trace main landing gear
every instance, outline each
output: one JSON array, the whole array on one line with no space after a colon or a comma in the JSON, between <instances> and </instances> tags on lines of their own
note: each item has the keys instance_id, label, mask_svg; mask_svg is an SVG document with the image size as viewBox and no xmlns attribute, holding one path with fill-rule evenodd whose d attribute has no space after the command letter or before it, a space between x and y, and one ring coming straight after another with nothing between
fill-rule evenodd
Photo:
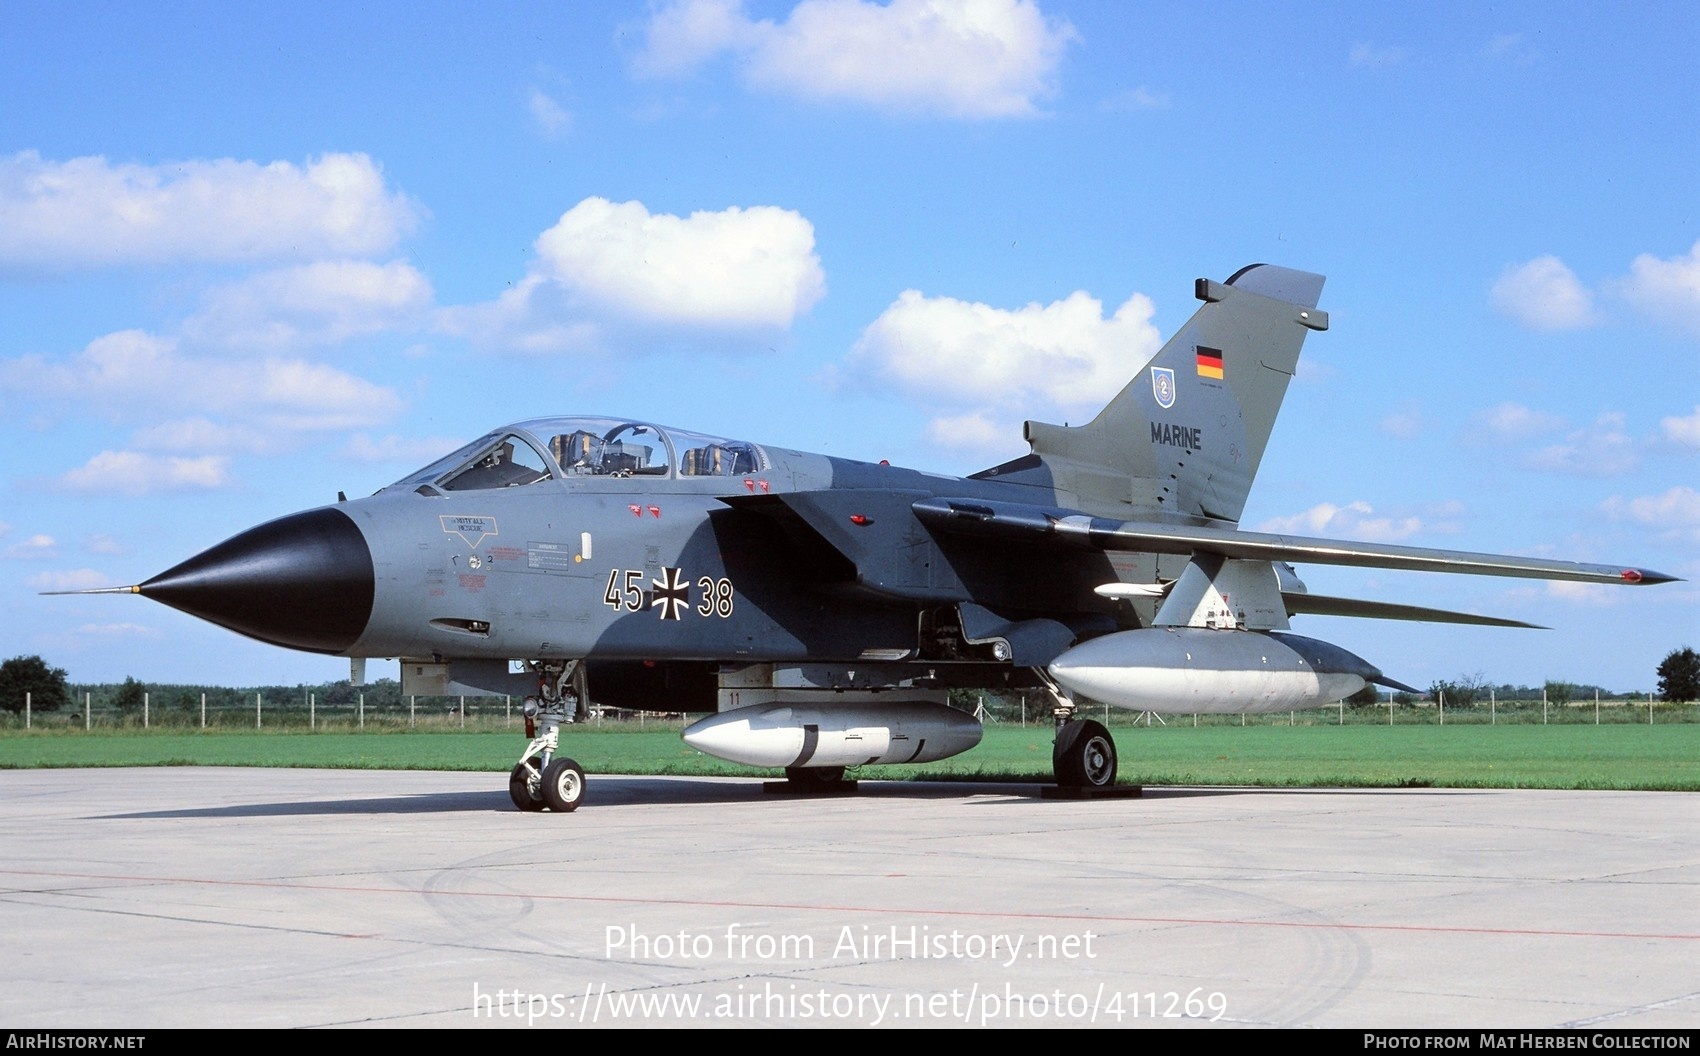
<instances>
[{"instance_id":1,"label":"main landing gear","mask_svg":"<svg viewBox=\"0 0 1700 1056\"><path fill-rule=\"evenodd\" d=\"M763 791L769 794L782 794L806 796L848 795L857 792L858 781L845 778L846 769L841 766L823 767L786 767L786 780L764 782Z\"/></svg>"},{"instance_id":2,"label":"main landing gear","mask_svg":"<svg viewBox=\"0 0 1700 1056\"><path fill-rule=\"evenodd\" d=\"M1141 786L1117 786L1118 762L1116 745L1107 728L1095 720L1076 718L1077 705L1041 670L1040 674L1053 698L1056 732L1053 750L1053 771L1057 784L1055 790L1047 790L1045 794L1071 798L1090 798L1096 796L1136 796L1142 794Z\"/></svg>"},{"instance_id":3,"label":"main landing gear","mask_svg":"<svg viewBox=\"0 0 1700 1056\"><path fill-rule=\"evenodd\" d=\"M583 699L582 668L580 661L556 662L540 664L539 695L525 698L524 711L530 743L510 774L509 790L511 800L520 811L533 812L548 809L562 813L575 811L585 798L587 781L582 767L573 759L555 754L559 747L559 726L573 722Z\"/></svg>"},{"instance_id":4,"label":"main landing gear","mask_svg":"<svg viewBox=\"0 0 1700 1056\"><path fill-rule=\"evenodd\" d=\"M1058 784L1067 787L1098 789L1115 785L1118 764L1115 744L1107 729L1101 724L1092 720L1069 719L1058 725L1053 752L1053 768Z\"/></svg>"}]
</instances>

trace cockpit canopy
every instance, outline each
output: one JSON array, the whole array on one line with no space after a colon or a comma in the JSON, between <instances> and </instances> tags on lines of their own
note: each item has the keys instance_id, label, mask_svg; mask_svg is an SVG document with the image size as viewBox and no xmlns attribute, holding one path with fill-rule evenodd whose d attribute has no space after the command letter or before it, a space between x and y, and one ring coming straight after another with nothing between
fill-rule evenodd
<instances>
[{"instance_id":1,"label":"cockpit canopy","mask_svg":"<svg viewBox=\"0 0 1700 1056\"><path fill-rule=\"evenodd\" d=\"M444 491L467 491L524 486L546 479L643 476L665 478L729 477L762 472L770 465L764 451L755 444L620 419L563 417L528 420L498 429L404 478L397 484L430 485Z\"/></svg>"}]
</instances>

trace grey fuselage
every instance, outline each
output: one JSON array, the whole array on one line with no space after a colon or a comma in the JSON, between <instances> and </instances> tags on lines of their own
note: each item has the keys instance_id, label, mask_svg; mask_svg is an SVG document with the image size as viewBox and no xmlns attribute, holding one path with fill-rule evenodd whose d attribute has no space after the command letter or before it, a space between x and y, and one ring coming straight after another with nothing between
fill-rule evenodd
<instances>
[{"instance_id":1,"label":"grey fuselage","mask_svg":"<svg viewBox=\"0 0 1700 1056\"><path fill-rule=\"evenodd\" d=\"M921 612L969 601L1007 615L1042 614L1114 625L1114 605L1093 594L1093 586L1115 579L1155 581L1154 559L1055 547L1047 560L1013 562L999 545L959 542L943 551L909 508L918 499L938 495L1056 505L1055 490L1020 483L959 478L750 444L747 472L686 474L672 432L641 424L659 472L579 473L550 461L538 479L489 487L454 487L456 467L434 476L424 471L370 496L331 507L354 522L371 555L373 591L369 615L359 636L334 653L363 657L691 660L742 662L899 661L923 655ZM496 443L525 442L538 454L558 445L523 422L491 434Z\"/></svg>"}]
</instances>

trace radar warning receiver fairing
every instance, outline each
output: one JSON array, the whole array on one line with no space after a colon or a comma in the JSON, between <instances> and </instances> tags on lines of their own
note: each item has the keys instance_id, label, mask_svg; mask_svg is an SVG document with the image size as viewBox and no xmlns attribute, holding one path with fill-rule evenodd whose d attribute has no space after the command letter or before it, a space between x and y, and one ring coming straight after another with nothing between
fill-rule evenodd
<instances>
[{"instance_id":1,"label":"radar warning receiver fairing","mask_svg":"<svg viewBox=\"0 0 1700 1056\"><path fill-rule=\"evenodd\" d=\"M1078 716L1081 698L1151 712L1265 712L1328 705L1370 684L1404 688L1346 649L1289 632L1289 616L1308 613L1510 626L1530 625L1416 606L1309 595L1290 562L1636 585L1672 579L1646 569L1244 532L1237 525L1306 335L1327 329L1320 275L1256 264L1223 281L1197 280L1198 311L1091 422L1075 427L1026 422L1027 455L962 479L608 418L547 418L507 425L371 496L284 517L243 533L127 589L269 644L353 658L356 682L367 658L399 658L404 692L524 695L531 741L511 774L510 791L520 809L575 810L586 791L583 769L560 752L560 730L591 705L710 714L683 731L687 743L721 758L783 770L797 788L831 788L859 764L943 760L979 743L979 721L947 704L951 688L1042 690L1055 707L1054 773L1060 785L1099 790L1116 782L1116 744L1102 724Z\"/></svg>"}]
</instances>

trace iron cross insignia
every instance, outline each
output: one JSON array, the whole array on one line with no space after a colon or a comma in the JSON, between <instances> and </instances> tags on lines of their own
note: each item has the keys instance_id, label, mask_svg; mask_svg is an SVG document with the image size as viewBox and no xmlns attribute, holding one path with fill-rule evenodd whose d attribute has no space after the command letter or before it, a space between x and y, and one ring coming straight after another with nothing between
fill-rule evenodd
<instances>
[{"instance_id":1,"label":"iron cross insignia","mask_svg":"<svg viewBox=\"0 0 1700 1056\"><path fill-rule=\"evenodd\" d=\"M653 591L650 603L650 608L661 607L661 619L677 621L681 619L681 610L689 605L689 580L682 581L679 567L663 567L663 579L652 580Z\"/></svg>"}]
</instances>

